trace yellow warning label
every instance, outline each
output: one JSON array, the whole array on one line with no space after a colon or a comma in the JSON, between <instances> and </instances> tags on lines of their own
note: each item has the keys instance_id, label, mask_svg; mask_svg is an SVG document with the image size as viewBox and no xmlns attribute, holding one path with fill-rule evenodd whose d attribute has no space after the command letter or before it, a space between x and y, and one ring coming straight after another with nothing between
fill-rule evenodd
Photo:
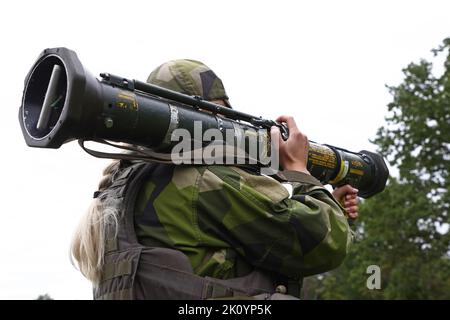
<instances>
[{"instance_id":1,"label":"yellow warning label","mask_svg":"<svg viewBox=\"0 0 450 320\"><path fill-rule=\"evenodd\" d=\"M356 160L352 160L351 163L352 167L363 167L363 165L361 161Z\"/></svg>"},{"instance_id":2,"label":"yellow warning label","mask_svg":"<svg viewBox=\"0 0 450 320\"><path fill-rule=\"evenodd\" d=\"M120 92L117 97L117 101L116 106L120 108L125 108L123 109L129 108L133 110L137 110L138 108L138 104L135 95L131 93L125 92Z\"/></svg>"},{"instance_id":3,"label":"yellow warning label","mask_svg":"<svg viewBox=\"0 0 450 320\"><path fill-rule=\"evenodd\" d=\"M357 169L352 168L351 170L350 168L350 172L351 174L362 175L360 176L364 175L364 171Z\"/></svg>"},{"instance_id":4,"label":"yellow warning label","mask_svg":"<svg viewBox=\"0 0 450 320\"><path fill-rule=\"evenodd\" d=\"M330 149L326 148L320 148L314 144L310 144L309 152L308 154L309 158L308 159L311 163L313 165L334 169L336 168L337 162L335 153Z\"/></svg>"}]
</instances>

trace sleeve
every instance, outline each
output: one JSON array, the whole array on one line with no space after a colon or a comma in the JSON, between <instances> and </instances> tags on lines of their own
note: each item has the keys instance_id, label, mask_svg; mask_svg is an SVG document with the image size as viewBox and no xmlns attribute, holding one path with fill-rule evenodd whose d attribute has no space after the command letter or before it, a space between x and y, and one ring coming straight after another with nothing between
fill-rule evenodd
<instances>
[{"instance_id":1,"label":"sleeve","mask_svg":"<svg viewBox=\"0 0 450 320\"><path fill-rule=\"evenodd\" d=\"M326 188L312 176L294 171L284 172L286 178L294 183L292 197L280 183L271 178L249 173L240 168L222 167L212 167L205 171L200 182L197 206L198 226L202 234L212 234L225 240L254 266L293 278L298 278L328 271L340 265L346 255L351 239L351 232L343 209Z\"/></svg>"}]
</instances>

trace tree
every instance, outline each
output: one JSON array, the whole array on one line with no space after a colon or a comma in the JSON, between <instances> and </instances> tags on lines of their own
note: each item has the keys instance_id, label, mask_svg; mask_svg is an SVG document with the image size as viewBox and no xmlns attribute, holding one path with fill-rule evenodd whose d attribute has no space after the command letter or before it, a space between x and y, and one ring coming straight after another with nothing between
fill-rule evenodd
<instances>
[{"instance_id":1,"label":"tree","mask_svg":"<svg viewBox=\"0 0 450 320\"><path fill-rule=\"evenodd\" d=\"M440 47L432 51L436 57L444 57L444 70L440 76L436 76L431 62L422 60L418 63L411 63L403 70L405 77L401 85L388 87L394 99L388 106L388 114L385 125L379 129L373 142L379 147L379 151L387 157L391 165L399 168L399 178L391 178L384 192L364 202L361 206L361 218L355 225L357 242L353 246L343 265L338 269L326 275L317 286L316 294L319 298L332 299L450 299L450 233L448 229L449 218L450 150L450 38L444 40ZM369 265L378 265L381 271L381 290L369 290L366 285L368 276L367 269Z\"/></svg>"},{"instance_id":2,"label":"tree","mask_svg":"<svg viewBox=\"0 0 450 320\"><path fill-rule=\"evenodd\" d=\"M54 300L49 294L45 293L44 295L39 295L36 300Z\"/></svg>"},{"instance_id":3,"label":"tree","mask_svg":"<svg viewBox=\"0 0 450 320\"><path fill-rule=\"evenodd\" d=\"M446 54L443 73L440 77L433 74L433 63L421 59L419 64L412 63L404 70L405 78L404 82L398 86L388 87L393 97L393 101L388 106L389 115L386 119L386 125L379 129L374 142L380 147L380 151L389 156L391 165L399 167L401 180L406 183L416 184L428 191L428 196L433 204L440 209L435 222L439 223L448 222L448 212L450 200L449 188L450 184L450 58L449 50L450 46L450 38L446 38L440 48L432 50L435 56Z\"/></svg>"}]
</instances>

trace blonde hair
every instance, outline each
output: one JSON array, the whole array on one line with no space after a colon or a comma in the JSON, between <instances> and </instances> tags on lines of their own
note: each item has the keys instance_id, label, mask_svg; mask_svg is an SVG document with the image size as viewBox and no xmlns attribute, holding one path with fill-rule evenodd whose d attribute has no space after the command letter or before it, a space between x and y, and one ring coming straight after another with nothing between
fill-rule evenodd
<instances>
[{"instance_id":1,"label":"blonde hair","mask_svg":"<svg viewBox=\"0 0 450 320\"><path fill-rule=\"evenodd\" d=\"M81 273L95 285L99 283L101 279L101 273L104 262L106 229L111 230L117 237L118 220L121 207L121 201L116 199L112 196L108 196L108 188L111 184L113 175L119 170L120 161L115 160L104 169L102 178L98 187L98 191L102 192L105 197L92 199L93 200L87 211L80 221L72 239L70 251L70 259L72 264L79 269Z\"/></svg>"}]
</instances>

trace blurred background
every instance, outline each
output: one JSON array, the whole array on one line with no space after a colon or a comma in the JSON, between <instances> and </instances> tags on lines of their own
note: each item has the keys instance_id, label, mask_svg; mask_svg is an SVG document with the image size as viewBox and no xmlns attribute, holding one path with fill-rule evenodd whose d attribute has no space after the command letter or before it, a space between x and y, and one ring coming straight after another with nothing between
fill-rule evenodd
<instances>
[{"instance_id":1,"label":"blurred background","mask_svg":"<svg viewBox=\"0 0 450 320\"><path fill-rule=\"evenodd\" d=\"M0 131L3 143L0 225L0 299L92 299L91 285L69 262L69 244L75 227L89 205L102 171L109 161L89 157L73 141L57 150L27 148L17 120L25 76L39 54L44 48L64 46L76 51L82 63L95 75L105 72L145 81L151 70L167 60L184 58L200 60L212 68L223 81L234 109L272 119L282 114L294 116L300 129L312 140L358 151L363 149L381 152L390 162L391 178L385 192L364 202L361 207L361 219L353 225L357 240L343 266L329 273L305 279L304 299L450 299L449 221L450 121L450 3L443 0L313 1L209 1L203 0L129 1L34 1L16 0L2 5L0 65L1 102L4 106ZM371 265L379 266L381 273L381 289L369 289L367 268Z\"/></svg>"}]
</instances>

